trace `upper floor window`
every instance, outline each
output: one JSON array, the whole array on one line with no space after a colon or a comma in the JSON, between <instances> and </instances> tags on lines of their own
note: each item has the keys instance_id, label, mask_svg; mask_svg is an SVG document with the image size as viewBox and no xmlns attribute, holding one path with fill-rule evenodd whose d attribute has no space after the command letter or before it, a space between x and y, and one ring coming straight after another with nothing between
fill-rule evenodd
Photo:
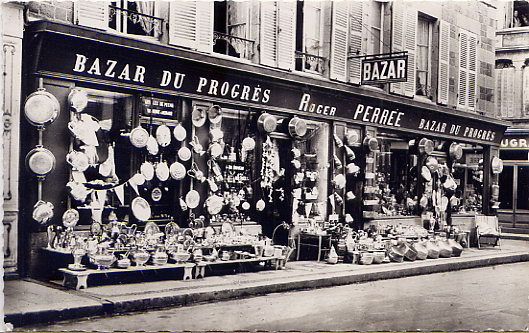
<instances>
[{"instance_id":1,"label":"upper floor window","mask_svg":"<svg viewBox=\"0 0 529 333\"><path fill-rule=\"evenodd\" d=\"M254 52L254 42L250 37L250 3L247 1L229 1L215 1L214 5L213 38L213 52L241 58L250 59Z\"/></svg>"},{"instance_id":2,"label":"upper floor window","mask_svg":"<svg viewBox=\"0 0 529 333\"><path fill-rule=\"evenodd\" d=\"M153 37L158 38L162 35L163 19L156 16L156 5L155 1L127 1L121 0L119 1L106 2L100 1L78 1L74 2L75 10L75 21L77 24L103 30L110 30L131 35Z\"/></svg>"},{"instance_id":3,"label":"upper floor window","mask_svg":"<svg viewBox=\"0 0 529 333\"><path fill-rule=\"evenodd\" d=\"M367 25L369 29L367 38L368 42L366 46L366 53L371 55L383 53L383 33L382 35L383 27L383 13L384 3L377 1L371 1L366 9L367 13Z\"/></svg>"},{"instance_id":4,"label":"upper floor window","mask_svg":"<svg viewBox=\"0 0 529 333\"><path fill-rule=\"evenodd\" d=\"M512 6L509 10L508 16L510 16L507 23L507 28L513 28L529 26L529 1L513 1Z\"/></svg>"},{"instance_id":5,"label":"upper floor window","mask_svg":"<svg viewBox=\"0 0 529 333\"><path fill-rule=\"evenodd\" d=\"M416 95L431 97L431 56L432 34L432 22L424 18L419 16L418 20L417 29L416 61Z\"/></svg>"},{"instance_id":6,"label":"upper floor window","mask_svg":"<svg viewBox=\"0 0 529 333\"><path fill-rule=\"evenodd\" d=\"M325 59L323 53L323 2L317 1L298 1L296 11L297 11L296 38L296 70L318 73L323 73L325 63Z\"/></svg>"}]
</instances>

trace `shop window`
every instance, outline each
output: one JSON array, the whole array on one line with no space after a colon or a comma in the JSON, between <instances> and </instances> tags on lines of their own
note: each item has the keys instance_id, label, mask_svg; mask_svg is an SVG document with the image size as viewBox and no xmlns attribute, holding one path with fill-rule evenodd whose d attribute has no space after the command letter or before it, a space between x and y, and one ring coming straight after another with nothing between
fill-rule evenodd
<instances>
[{"instance_id":1,"label":"shop window","mask_svg":"<svg viewBox=\"0 0 529 333\"><path fill-rule=\"evenodd\" d=\"M431 90L431 56L432 34L432 22L423 17L419 16L417 28L416 64L416 90L415 94L418 96L424 96L431 98L432 91Z\"/></svg>"},{"instance_id":2,"label":"shop window","mask_svg":"<svg viewBox=\"0 0 529 333\"><path fill-rule=\"evenodd\" d=\"M113 1L109 3L103 2L81 1L75 2L76 24L104 30L109 30L130 35L151 37L158 38L162 35L163 29L163 19L157 16L156 5L156 1Z\"/></svg>"},{"instance_id":3,"label":"shop window","mask_svg":"<svg viewBox=\"0 0 529 333\"><path fill-rule=\"evenodd\" d=\"M295 66L296 16L296 2L284 1L264 1L260 3L260 16L261 20L260 29L260 63L267 66L276 67L287 70L293 70Z\"/></svg>"},{"instance_id":4,"label":"shop window","mask_svg":"<svg viewBox=\"0 0 529 333\"><path fill-rule=\"evenodd\" d=\"M250 59L254 53L254 41L250 39L250 2L244 1L233 1L215 1L214 5L213 40L213 52L217 53L245 59Z\"/></svg>"},{"instance_id":5,"label":"shop window","mask_svg":"<svg viewBox=\"0 0 529 333\"><path fill-rule=\"evenodd\" d=\"M323 52L323 11L324 2L318 1L308 1L310 2L297 1L296 36L296 70L321 74L323 73L325 64L325 58Z\"/></svg>"},{"instance_id":6,"label":"shop window","mask_svg":"<svg viewBox=\"0 0 529 333\"><path fill-rule=\"evenodd\" d=\"M122 184L128 181L132 174L131 143L120 135L130 128L132 114L126 111L133 110L134 100L132 95L106 91L81 88L88 93L88 104L81 114L76 114L72 112L69 127L72 134L72 141L68 160L72 167L68 184L71 205L81 212L80 224L89 224L94 220L98 222L108 218L108 214L113 210L123 220L129 213L130 195ZM90 165L84 172L74 171L75 167L85 168L76 160L83 161L75 152L80 152L89 158ZM78 121L82 121L81 125L76 125ZM103 206L103 210L99 209Z\"/></svg>"}]
</instances>

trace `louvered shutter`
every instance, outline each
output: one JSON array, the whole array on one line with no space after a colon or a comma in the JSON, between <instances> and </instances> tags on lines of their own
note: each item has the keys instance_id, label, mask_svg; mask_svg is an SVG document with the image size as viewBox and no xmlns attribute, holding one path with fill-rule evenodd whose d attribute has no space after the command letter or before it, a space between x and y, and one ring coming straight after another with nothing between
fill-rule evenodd
<instances>
[{"instance_id":1,"label":"louvered shutter","mask_svg":"<svg viewBox=\"0 0 529 333\"><path fill-rule=\"evenodd\" d=\"M277 37L277 67L288 70L293 70L295 66L295 52L296 30L296 2L292 1L278 1L278 32Z\"/></svg>"},{"instance_id":2,"label":"louvered shutter","mask_svg":"<svg viewBox=\"0 0 529 333\"><path fill-rule=\"evenodd\" d=\"M503 117L507 117L511 118L515 116L515 98L514 89L515 69L514 67L510 67L501 70L503 74L502 77L502 83L501 87L502 101L501 109Z\"/></svg>"},{"instance_id":3,"label":"louvered shutter","mask_svg":"<svg viewBox=\"0 0 529 333\"><path fill-rule=\"evenodd\" d=\"M197 7L196 23L197 31L197 50L199 51L211 53L213 50L213 25L214 1L197 1L196 5Z\"/></svg>"},{"instance_id":4,"label":"louvered shutter","mask_svg":"<svg viewBox=\"0 0 529 333\"><path fill-rule=\"evenodd\" d=\"M439 57L438 80L438 92L437 96L439 104L448 104L449 94L449 66L450 44L450 23L445 21L440 21L439 30L440 28L439 37Z\"/></svg>"},{"instance_id":5,"label":"louvered shutter","mask_svg":"<svg viewBox=\"0 0 529 333\"><path fill-rule=\"evenodd\" d=\"M261 7L261 21L260 44L260 58L261 64L268 66L276 66L277 56L277 45L278 41L277 39L278 19L277 2L273 1L263 1L260 3Z\"/></svg>"},{"instance_id":6,"label":"louvered shutter","mask_svg":"<svg viewBox=\"0 0 529 333\"><path fill-rule=\"evenodd\" d=\"M475 34L469 34L468 39L468 92L467 101L468 109L472 111L476 109L477 71L477 38Z\"/></svg>"},{"instance_id":7,"label":"louvered shutter","mask_svg":"<svg viewBox=\"0 0 529 333\"><path fill-rule=\"evenodd\" d=\"M404 84L404 95L410 97L414 97L416 90L416 66L415 62L416 46L417 45L416 40L418 20L418 14L416 9L408 7L405 12L405 18L404 45L408 55L407 80Z\"/></svg>"},{"instance_id":8,"label":"louvered shutter","mask_svg":"<svg viewBox=\"0 0 529 333\"><path fill-rule=\"evenodd\" d=\"M495 93L496 91L495 98L496 107L497 113L495 114L499 117L503 117L503 109L502 111L503 103L503 70L501 69L495 69L496 78Z\"/></svg>"},{"instance_id":9,"label":"louvered shutter","mask_svg":"<svg viewBox=\"0 0 529 333\"><path fill-rule=\"evenodd\" d=\"M332 15L332 27L331 46L330 69L330 78L341 81L347 81L348 33L349 28L348 11L348 3L344 1L342 2L333 2Z\"/></svg>"},{"instance_id":10,"label":"louvered shutter","mask_svg":"<svg viewBox=\"0 0 529 333\"><path fill-rule=\"evenodd\" d=\"M464 32L460 32L459 45L459 64L458 97L458 106L462 107L466 107L467 104L468 90L467 84L468 80L468 35Z\"/></svg>"},{"instance_id":11,"label":"louvered shutter","mask_svg":"<svg viewBox=\"0 0 529 333\"><path fill-rule=\"evenodd\" d=\"M169 11L169 44L179 46L187 47L196 49L198 45L197 40L197 3L194 1L171 1Z\"/></svg>"},{"instance_id":12,"label":"louvered shutter","mask_svg":"<svg viewBox=\"0 0 529 333\"><path fill-rule=\"evenodd\" d=\"M349 11L349 55L361 55L364 53L363 42L363 3L360 1L351 1ZM357 84L360 84L361 80L361 58L351 58L349 61L349 82Z\"/></svg>"},{"instance_id":13,"label":"louvered shutter","mask_svg":"<svg viewBox=\"0 0 529 333\"><path fill-rule=\"evenodd\" d=\"M521 88L522 94L522 117L524 116L528 116L529 114L529 68L527 65L523 67L522 78L522 90Z\"/></svg>"},{"instance_id":14,"label":"louvered shutter","mask_svg":"<svg viewBox=\"0 0 529 333\"><path fill-rule=\"evenodd\" d=\"M404 39L404 32L405 4L399 1L400 2L394 1L392 9L392 52L400 52L405 50ZM404 94L404 82L399 82L390 84L390 92L398 94ZM408 65L409 68L409 62Z\"/></svg>"},{"instance_id":15,"label":"louvered shutter","mask_svg":"<svg viewBox=\"0 0 529 333\"><path fill-rule=\"evenodd\" d=\"M98 29L105 30L108 28L109 4L108 2L98 1L74 1L75 22L79 25L85 26Z\"/></svg>"}]
</instances>

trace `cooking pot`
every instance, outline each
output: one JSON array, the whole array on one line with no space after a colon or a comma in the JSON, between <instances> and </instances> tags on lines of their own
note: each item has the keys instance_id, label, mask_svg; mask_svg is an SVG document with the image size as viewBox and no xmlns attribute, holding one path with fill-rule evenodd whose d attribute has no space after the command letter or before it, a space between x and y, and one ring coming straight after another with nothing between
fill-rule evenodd
<instances>
[{"instance_id":1,"label":"cooking pot","mask_svg":"<svg viewBox=\"0 0 529 333\"><path fill-rule=\"evenodd\" d=\"M437 159L434 157L429 156L426 162L426 166L428 167L430 171L434 172L435 170L436 172L439 167L439 164Z\"/></svg>"},{"instance_id":2,"label":"cooking pot","mask_svg":"<svg viewBox=\"0 0 529 333\"><path fill-rule=\"evenodd\" d=\"M346 146L344 146L345 152L348 160L350 161L355 159L356 157L354 152L350 147Z\"/></svg>"},{"instance_id":3,"label":"cooking pot","mask_svg":"<svg viewBox=\"0 0 529 333\"><path fill-rule=\"evenodd\" d=\"M503 170L503 161L499 158L496 156L494 156L491 162L491 169L493 174L498 174L502 172Z\"/></svg>"},{"instance_id":4,"label":"cooking pot","mask_svg":"<svg viewBox=\"0 0 529 333\"><path fill-rule=\"evenodd\" d=\"M55 167L56 160L53 154L48 149L38 146L31 150L26 156L26 164L29 170L38 176L45 176L52 172Z\"/></svg>"},{"instance_id":5,"label":"cooking pot","mask_svg":"<svg viewBox=\"0 0 529 333\"><path fill-rule=\"evenodd\" d=\"M140 171L147 181L149 181L153 179L155 171L154 167L152 163L146 161L145 163L144 161L140 167Z\"/></svg>"},{"instance_id":6,"label":"cooking pot","mask_svg":"<svg viewBox=\"0 0 529 333\"><path fill-rule=\"evenodd\" d=\"M209 153L212 159L213 157L213 159L217 158L222 155L223 151L224 151L222 145L217 142L213 143L212 143L209 148Z\"/></svg>"},{"instance_id":7,"label":"cooking pot","mask_svg":"<svg viewBox=\"0 0 529 333\"><path fill-rule=\"evenodd\" d=\"M164 161L157 164L156 167L155 173L157 178L162 182L168 180L170 173L169 167L165 161Z\"/></svg>"},{"instance_id":8,"label":"cooking pot","mask_svg":"<svg viewBox=\"0 0 529 333\"><path fill-rule=\"evenodd\" d=\"M449 147L449 153L450 157L454 160L458 160L462 158L463 154L463 150L461 145L457 143L451 143L451 144Z\"/></svg>"},{"instance_id":9,"label":"cooking pot","mask_svg":"<svg viewBox=\"0 0 529 333\"><path fill-rule=\"evenodd\" d=\"M430 169L426 166L423 166L421 169L421 175L427 182L431 181L432 177Z\"/></svg>"},{"instance_id":10,"label":"cooking pot","mask_svg":"<svg viewBox=\"0 0 529 333\"><path fill-rule=\"evenodd\" d=\"M348 163L346 167L347 174L355 174L359 172L360 170L360 169L355 163L351 162L352 163Z\"/></svg>"},{"instance_id":11,"label":"cooking pot","mask_svg":"<svg viewBox=\"0 0 529 333\"><path fill-rule=\"evenodd\" d=\"M171 142L171 132L169 128L169 127L164 124L157 127L156 132L156 139L158 143L161 147L167 147Z\"/></svg>"},{"instance_id":12,"label":"cooking pot","mask_svg":"<svg viewBox=\"0 0 529 333\"><path fill-rule=\"evenodd\" d=\"M184 146L179 149L177 153L178 157L183 161L188 161L191 157L192 154L190 149L189 148Z\"/></svg>"},{"instance_id":13,"label":"cooking pot","mask_svg":"<svg viewBox=\"0 0 529 333\"><path fill-rule=\"evenodd\" d=\"M149 134L146 129L140 126L138 126L131 131L129 138L132 145L137 148L142 148L146 147L149 139Z\"/></svg>"},{"instance_id":14,"label":"cooking pot","mask_svg":"<svg viewBox=\"0 0 529 333\"><path fill-rule=\"evenodd\" d=\"M149 204L144 198L141 197L137 197L133 199L131 203L131 207L133 214L138 220L143 221L148 221L151 216L151 208Z\"/></svg>"},{"instance_id":15,"label":"cooking pot","mask_svg":"<svg viewBox=\"0 0 529 333\"><path fill-rule=\"evenodd\" d=\"M250 137L245 137L247 138L243 139L242 144L243 149L249 151L253 150L255 147L256 143L254 139Z\"/></svg>"},{"instance_id":16,"label":"cooking pot","mask_svg":"<svg viewBox=\"0 0 529 333\"><path fill-rule=\"evenodd\" d=\"M206 114L204 109L203 106L195 106L194 110L192 112L192 122L195 127L200 127L204 125L206 121Z\"/></svg>"},{"instance_id":17,"label":"cooking pot","mask_svg":"<svg viewBox=\"0 0 529 333\"><path fill-rule=\"evenodd\" d=\"M333 182L336 188L340 189L344 188L346 183L346 179L344 175L342 174L338 174L333 178Z\"/></svg>"},{"instance_id":18,"label":"cooking pot","mask_svg":"<svg viewBox=\"0 0 529 333\"><path fill-rule=\"evenodd\" d=\"M289 121L288 125L288 129L289 133L293 138L297 139L301 138L305 136L307 132L307 125L306 121L300 118L296 117L294 117Z\"/></svg>"},{"instance_id":19,"label":"cooking pot","mask_svg":"<svg viewBox=\"0 0 529 333\"><path fill-rule=\"evenodd\" d=\"M360 136L359 131L355 130L348 130L346 134L345 135L345 140L347 145L349 146L353 146L358 144L360 139Z\"/></svg>"},{"instance_id":20,"label":"cooking pot","mask_svg":"<svg viewBox=\"0 0 529 333\"><path fill-rule=\"evenodd\" d=\"M43 88L39 88L38 90L30 94L26 99L24 105L24 113L26 118L32 125L41 126L52 123L58 117L60 110L60 106L59 102L55 96L48 92Z\"/></svg>"},{"instance_id":21,"label":"cooking pot","mask_svg":"<svg viewBox=\"0 0 529 333\"><path fill-rule=\"evenodd\" d=\"M187 135L187 132L185 128L179 123L173 130L173 134L174 136L177 141L184 141Z\"/></svg>"},{"instance_id":22,"label":"cooking pot","mask_svg":"<svg viewBox=\"0 0 529 333\"><path fill-rule=\"evenodd\" d=\"M366 137L363 142L366 147L371 151L375 151L379 150L379 143L377 139L375 138L370 137Z\"/></svg>"},{"instance_id":23,"label":"cooking pot","mask_svg":"<svg viewBox=\"0 0 529 333\"><path fill-rule=\"evenodd\" d=\"M189 209L190 208L192 209L197 208L200 202L200 195L196 190L192 190L187 193L185 198L185 202Z\"/></svg>"},{"instance_id":24,"label":"cooking pot","mask_svg":"<svg viewBox=\"0 0 529 333\"><path fill-rule=\"evenodd\" d=\"M259 116L257 121L258 129L262 132L266 133L270 133L276 130L277 126L277 118L273 115L266 113L264 113Z\"/></svg>"},{"instance_id":25,"label":"cooking pot","mask_svg":"<svg viewBox=\"0 0 529 333\"><path fill-rule=\"evenodd\" d=\"M428 155L432 153L434 149L434 144L432 140L425 138L423 138L419 140L418 147L419 152L422 153L428 154Z\"/></svg>"},{"instance_id":26,"label":"cooking pot","mask_svg":"<svg viewBox=\"0 0 529 333\"><path fill-rule=\"evenodd\" d=\"M171 164L169 171L170 174L172 178L176 180L180 180L184 178L186 174L186 170L184 165L179 162L175 161L175 162Z\"/></svg>"},{"instance_id":27,"label":"cooking pot","mask_svg":"<svg viewBox=\"0 0 529 333\"><path fill-rule=\"evenodd\" d=\"M224 133L221 129L217 127L210 130L211 140L214 141L219 141L223 139L224 137Z\"/></svg>"},{"instance_id":28,"label":"cooking pot","mask_svg":"<svg viewBox=\"0 0 529 333\"><path fill-rule=\"evenodd\" d=\"M213 215L217 214L222 210L224 203L224 198L217 195L213 195L206 199L206 200L205 204L207 208L209 214Z\"/></svg>"},{"instance_id":29,"label":"cooking pot","mask_svg":"<svg viewBox=\"0 0 529 333\"><path fill-rule=\"evenodd\" d=\"M210 123L215 124L219 123L222 119L222 111L221 107L217 105L212 105L208 110L207 115L208 113L208 118L210 122Z\"/></svg>"},{"instance_id":30,"label":"cooking pot","mask_svg":"<svg viewBox=\"0 0 529 333\"><path fill-rule=\"evenodd\" d=\"M157 155L159 152L159 146L157 141L151 134L148 138L146 148L147 146L147 150L150 155Z\"/></svg>"},{"instance_id":31,"label":"cooking pot","mask_svg":"<svg viewBox=\"0 0 529 333\"><path fill-rule=\"evenodd\" d=\"M87 106L88 102L88 95L85 89L73 88L70 92L68 96L68 102L70 106L70 109L77 113L79 113L83 111Z\"/></svg>"}]
</instances>

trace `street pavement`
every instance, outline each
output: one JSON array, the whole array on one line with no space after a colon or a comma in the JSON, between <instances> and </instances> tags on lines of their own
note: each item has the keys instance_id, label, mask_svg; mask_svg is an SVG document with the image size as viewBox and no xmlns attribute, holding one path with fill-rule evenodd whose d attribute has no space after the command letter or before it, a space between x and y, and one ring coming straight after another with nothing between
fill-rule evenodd
<instances>
[{"instance_id":1,"label":"street pavement","mask_svg":"<svg viewBox=\"0 0 529 333\"><path fill-rule=\"evenodd\" d=\"M529 282L529 263L523 262L458 271L408 277L399 279L383 280L318 289L271 294L248 298L118 316L67 321L49 325L27 326L24 330L53 331L73 330L92 331L176 331L187 330L194 331L217 330L229 331L240 330L299 330L303 331L326 330L359 330L363 331L392 330L451 330L529 330Z\"/></svg>"}]
</instances>

